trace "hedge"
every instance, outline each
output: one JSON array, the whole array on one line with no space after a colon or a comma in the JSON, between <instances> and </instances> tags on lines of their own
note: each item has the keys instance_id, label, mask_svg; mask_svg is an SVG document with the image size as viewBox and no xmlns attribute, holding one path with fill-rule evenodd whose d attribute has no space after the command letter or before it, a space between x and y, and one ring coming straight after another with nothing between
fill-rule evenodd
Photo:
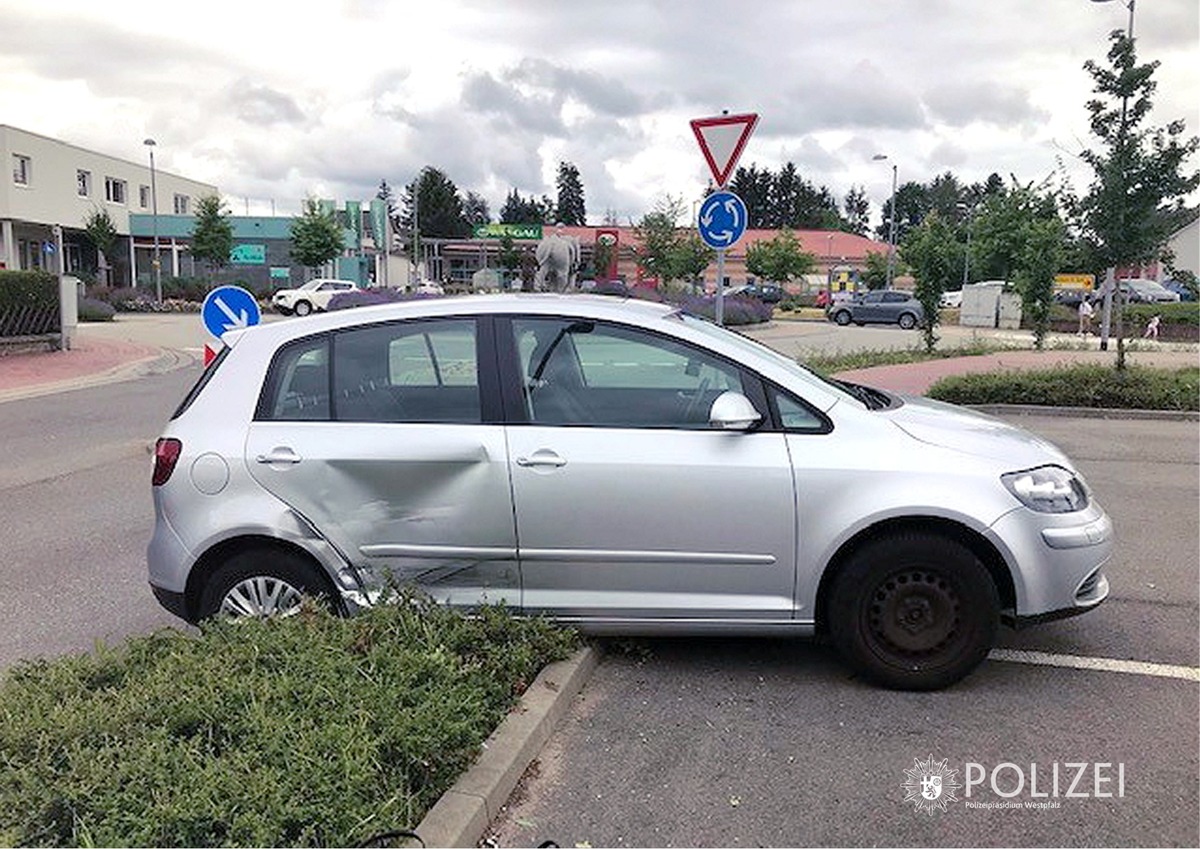
<instances>
[{"instance_id":1,"label":"hedge","mask_svg":"<svg viewBox=\"0 0 1200 849\"><path fill-rule=\"evenodd\" d=\"M1078 364L1071 366L1040 370L995 372L959 375L943 378L931 386L927 396L957 404L1018 404L1111 409L1149 409L1200 412L1200 368L1190 367L1173 370L1131 365L1121 371L1109 365Z\"/></svg>"},{"instance_id":2,"label":"hedge","mask_svg":"<svg viewBox=\"0 0 1200 849\"><path fill-rule=\"evenodd\" d=\"M122 647L54 660L27 662L10 671L0 690L0 845L271 846L352 846L382 832L412 827L470 763L480 747L545 663L569 655L576 636L539 620L520 620L493 606L470 618L409 595L400 601L345 620L313 607L283 620L214 622L195 637L169 630L129 639Z\"/></svg>"},{"instance_id":3,"label":"hedge","mask_svg":"<svg viewBox=\"0 0 1200 849\"><path fill-rule=\"evenodd\" d=\"M41 270L0 270L0 312L20 308L57 308L59 301L59 284L56 276Z\"/></svg>"}]
</instances>

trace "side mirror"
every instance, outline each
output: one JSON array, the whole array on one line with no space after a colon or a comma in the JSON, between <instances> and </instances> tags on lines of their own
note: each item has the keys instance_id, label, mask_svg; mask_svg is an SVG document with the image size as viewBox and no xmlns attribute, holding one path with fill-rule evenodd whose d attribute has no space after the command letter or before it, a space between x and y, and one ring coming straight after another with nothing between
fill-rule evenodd
<instances>
[{"instance_id":1,"label":"side mirror","mask_svg":"<svg viewBox=\"0 0 1200 849\"><path fill-rule=\"evenodd\" d=\"M709 422L713 428L727 430L747 431L762 421L762 416L748 399L740 393L732 391L726 391L715 399L710 410Z\"/></svg>"}]
</instances>

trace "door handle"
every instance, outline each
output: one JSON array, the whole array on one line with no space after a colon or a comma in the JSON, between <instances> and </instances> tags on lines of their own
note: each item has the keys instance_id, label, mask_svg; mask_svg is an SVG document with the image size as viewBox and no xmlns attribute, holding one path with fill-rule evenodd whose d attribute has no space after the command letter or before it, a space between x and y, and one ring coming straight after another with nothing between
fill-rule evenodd
<instances>
[{"instance_id":1,"label":"door handle","mask_svg":"<svg viewBox=\"0 0 1200 849\"><path fill-rule=\"evenodd\" d=\"M516 460L517 465L523 467L561 467L566 465L567 461L556 453L545 449L540 449L528 457L518 457Z\"/></svg>"},{"instance_id":2,"label":"door handle","mask_svg":"<svg viewBox=\"0 0 1200 849\"><path fill-rule=\"evenodd\" d=\"M295 452L290 448L281 446L272 449L271 451L265 454L261 454L256 457L257 462L263 464L297 464L301 462L302 457Z\"/></svg>"}]
</instances>

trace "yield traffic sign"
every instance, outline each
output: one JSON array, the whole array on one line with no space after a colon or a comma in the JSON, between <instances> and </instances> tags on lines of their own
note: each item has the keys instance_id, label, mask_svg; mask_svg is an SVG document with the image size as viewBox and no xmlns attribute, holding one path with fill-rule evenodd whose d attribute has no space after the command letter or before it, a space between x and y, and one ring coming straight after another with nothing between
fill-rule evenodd
<instances>
[{"instance_id":1,"label":"yield traffic sign","mask_svg":"<svg viewBox=\"0 0 1200 849\"><path fill-rule=\"evenodd\" d=\"M690 124L718 188L725 186L757 123L759 117L755 112L737 115L724 115L691 120Z\"/></svg>"}]
</instances>

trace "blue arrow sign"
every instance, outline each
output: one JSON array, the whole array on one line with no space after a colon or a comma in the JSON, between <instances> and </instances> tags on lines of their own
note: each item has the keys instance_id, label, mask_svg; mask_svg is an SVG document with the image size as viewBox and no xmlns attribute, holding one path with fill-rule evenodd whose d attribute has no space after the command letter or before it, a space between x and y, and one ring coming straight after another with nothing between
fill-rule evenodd
<instances>
[{"instance_id":1,"label":"blue arrow sign","mask_svg":"<svg viewBox=\"0 0 1200 849\"><path fill-rule=\"evenodd\" d=\"M743 201L731 191L717 191L707 196L698 210L697 227L701 238L709 247L719 250L727 249L737 242L743 235L747 227L747 210Z\"/></svg>"},{"instance_id":2,"label":"blue arrow sign","mask_svg":"<svg viewBox=\"0 0 1200 849\"><path fill-rule=\"evenodd\" d=\"M218 338L227 331L248 327L260 323L261 313L257 302L251 293L240 287L225 284L211 291L205 299L202 308L202 320L209 333Z\"/></svg>"}]
</instances>

